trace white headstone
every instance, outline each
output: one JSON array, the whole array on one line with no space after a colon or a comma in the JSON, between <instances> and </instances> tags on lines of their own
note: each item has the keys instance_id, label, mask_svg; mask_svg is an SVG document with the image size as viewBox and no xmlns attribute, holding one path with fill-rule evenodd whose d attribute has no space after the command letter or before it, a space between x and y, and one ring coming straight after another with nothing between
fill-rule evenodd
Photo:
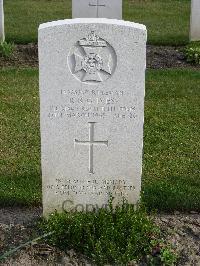
<instances>
[{"instance_id":1,"label":"white headstone","mask_svg":"<svg viewBox=\"0 0 200 266\"><path fill-rule=\"evenodd\" d=\"M136 203L139 199L141 184L144 110L145 77L146 57L146 27L142 25L118 20L100 19L74 19L41 24L39 30L40 97L42 171L43 187L43 206L45 215L56 210L86 210L92 206L99 208L108 203L111 195L118 201L125 197L130 203Z\"/></svg>"},{"instance_id":2,"label":"white headstone","mask_svg":"<svg viewBox=\"0 0 200 266\"><path fill-rule=\"evenodd\" d=\"M72 0L72 18L99 18L122 19L122 0Z\"/></svg>"},{"instance_id":3,"label":"white headstone","mask_svg":"<svg viewBox=\"0 0 200 266\"><path fill-rule=\"evenodd\" d=\"M5 40L4 25L4 11L3 4L3 0L0 0L0 42L3 42Z\"/></svg>"},{"instance_id":4,"label":"white headstone","mask_svg":"<svg viewBox=\"0 0 200 266\"><path fill-rule=\"evenodd\" d=\"M193 41L199 41L200 39L200 0L192 0L191 3L191 13L190 30L190 40Z\"/></svg>"}]
</instances>

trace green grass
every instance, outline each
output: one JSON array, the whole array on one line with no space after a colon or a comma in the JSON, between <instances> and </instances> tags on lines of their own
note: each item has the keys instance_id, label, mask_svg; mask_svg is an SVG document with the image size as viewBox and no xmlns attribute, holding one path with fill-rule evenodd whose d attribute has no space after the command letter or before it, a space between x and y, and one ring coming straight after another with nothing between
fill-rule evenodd
<instances>
[{"instance_id":1,"label":"green grass","mask_svg":"<svg viewBox=\"0 0 200 266\"><path fill-rule=\"evenodd\" d=\"M144 150L144 178L143 182L144 194L144 198L148 207L154 207L160 210L200 210L200 162L199 158L200 144L199 140L200 132L200 110L199 106L200 98L200 72L196 71L178 70L162 70L158 71L149 71L147 77L147 91L145 107L145 127Z\"/></svg>"},{"instance_id":2,"label":"green grass","mask_svg":"<svg viewBox=\"0 0 200 266\"><path fill-rule=\"evenodd\" d=\"M189 42L189 31L190 9L190 0L132 0L124 1L124 10L123 15L124 19L136 22L141 23L147 26L148 34L148 43L154 44L167 45L181 45L185 44Z\"/></svg>"},{"instance_id":3,"label":"green grass","mask_svg":"<svg viewBox=\"0 0 200 266\"><path fill-rule=\"evenodd\" d=\"M71 0L11 0L5 0L5 23L6 41L12 41L16 43L24 43L37 42L37 34L39 24L50 21L61 19L71 18Z\"/></svg>"},{"instance_id":4,"label":"green grass","mask_svg":"<svg viewBox=\"0 0 200 266\"><path fill-rule=\"evenodd\" d=\"M199 174L200 165L198 153L200 149L199 134L200 136L200 123L199 119L200 115L199 105L200 99L200 74L198 71L186 70L151 70L147 72L147 83L145 109L144 165L143 174L143 197L146 203L147 207L151 209L156 208L160 210L200 210L200 181ZM39 110L38 87L38 71L33 69L15 70L6 69L0 71L1 122L2 120L1 168L0 205L21 204L39 204L41 200L40 153L39 145Z\"/></svg>"},{"instance_id":5,"label":"green grass","mask_svg":"<svg viewBox=\"0 0 200 266\"><path fill-rule=\"evenodd\" d=\"M190 0L123 0L123 19L146 24L148 31L148 42L152 44L167 44L180 45L188 43L189 39L189 27L190 5ZM16 43L22 43L37 42L37 29L40 23L55 20L67 18L71 18L71 0L5 0L5 22L6 40L15 42Z\"/></svg>"},{"instance_id":6,"label":"green grass","mask_svg":"<svg viewBox=\"0 0 200 266\"><path fill-rule=\"evenodd\" d=\"M0 108L2 129L1 127L1 150L0 167L1 171L0 176L1 183L0 190L0 201L1 205L24 204L28 204L39 203L41 198L41 189L40 166L39 162L40 158L39 139L39 111L38 88L38 74L36 70L23 70L19 71L15 70L0 70L0 92L1 104Z\"/></svg>"}]
</instances>

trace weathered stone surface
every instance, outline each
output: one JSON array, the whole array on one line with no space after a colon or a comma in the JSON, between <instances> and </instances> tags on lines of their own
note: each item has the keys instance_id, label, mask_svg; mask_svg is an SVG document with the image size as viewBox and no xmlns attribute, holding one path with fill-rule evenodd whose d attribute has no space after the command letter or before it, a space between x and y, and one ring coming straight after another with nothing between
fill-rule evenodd
<instances>
[{"instance_id":1,"label":"weathered stone surface","mask_svg":"<svg viewBox=\"0 0 200 266\"><path fill-rule=\"evenodd\" d=\"M43 183L43 199L44 215L56 210L90 210L94 207L99 208L108 203L110 196L115 197L116 202L124 197L131 203L136 203L139 199L141 184L143 133L145 75L146 59L146 29L143 25L116 20L102 19L74 19L41 24L39 30L39 54L40 78L42 171Z\"/></svg>"},{"instance_id":2,"label":"weathered stone surface","mask_svg":"<svg viewBox=\"0 0 200 266\"><path fill-rule=\"evenodd\" d=\"M72 18L103 18L118 19L122 19L122 0L76 0L72 0Z\"/></svg>"},{"instance_id":3,"label":"weathered stone surface","mask_svg":"<svg viewBox=\"0 0 200 266\"><path fill-rule=\"evenodd\" d=\"M0 42L3 42L5 40L4 25L4 11L3 4L3 0L0 0Z\"/></svg>"},{"instance_id":4,"label":"weathered stone surface","mask_svg":"<svg viewBox=\"0 0 200 266\"><path fill-rule=\"evenodd\" d=\"M192 0L191 3L191 12L190 29L190 40L192 41L196 41L200 40L200 0Z\"/></svg>"}]
</instances>

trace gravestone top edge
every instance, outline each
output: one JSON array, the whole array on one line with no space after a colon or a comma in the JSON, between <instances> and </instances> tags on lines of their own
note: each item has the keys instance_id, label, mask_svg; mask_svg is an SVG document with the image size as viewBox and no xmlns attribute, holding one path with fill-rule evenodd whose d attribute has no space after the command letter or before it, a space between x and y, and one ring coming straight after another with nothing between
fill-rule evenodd
<instances>
[{"instance_id":1,"label":"gravestone top edge","mask_svg":"<svg viewBox=\"0 0 200 266\"><path fill-rule=\"evenodd\" d=\"M44 23L39 25L39 31L47 28L65 25L84 24L106 24L122 26L126 26L139 29L140 30L146 31L146 26L142 24L132 22L128 21L114 19L98 18L76 18L74 19L70 19L60 20Z\"/></svg>"}]
</instances>

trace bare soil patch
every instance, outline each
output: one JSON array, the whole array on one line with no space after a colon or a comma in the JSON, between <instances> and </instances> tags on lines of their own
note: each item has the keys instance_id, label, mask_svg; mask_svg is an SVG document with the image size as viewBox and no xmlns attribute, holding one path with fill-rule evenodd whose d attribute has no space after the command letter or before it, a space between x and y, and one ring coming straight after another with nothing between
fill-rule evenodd
<instances>
[{"instance_id":1,"label":"bare soil patch","mask_svg":"<svg viewBox=\"0 0 200 266\"><path fill-rule=\"evenodd\" d=\"M147 68L157 69L176 68L182 68L199 69L200 71L200 66L196 66L190 63L186 62L183 51L184 47L163 46L159 46L147 45ZM9 59L2 57L0 57L0 67L38 67L38 48L37 44L30 43L26 45L16 45L15 50L13 54Z\"/></svg>"},{"instance_id":2,"label":"bare soil patch","mask_svg":"<svg viewBox=\"0 0 200 266\"><path fill-rule=\"evenodd\" d=\"M195 65L190 63L186 61L183 51L184 47L161 46L159 46L147 45L147 68L158 69L179 68L183 68L196 69L200 70L200 65Z\"/></svg>"},{"instance_id":3,"label":"bare soil patch","mask_svg":"<svg viewBox=\"0 0 200 266\"><path fill-rule=\"evenodd\" d=\"M15 45L15 48L13 53L11 57L9 58L0 57L0 67L38 67L38 46L35 44L28 44L26 45Z\"/></svg>"}]
</instances>

